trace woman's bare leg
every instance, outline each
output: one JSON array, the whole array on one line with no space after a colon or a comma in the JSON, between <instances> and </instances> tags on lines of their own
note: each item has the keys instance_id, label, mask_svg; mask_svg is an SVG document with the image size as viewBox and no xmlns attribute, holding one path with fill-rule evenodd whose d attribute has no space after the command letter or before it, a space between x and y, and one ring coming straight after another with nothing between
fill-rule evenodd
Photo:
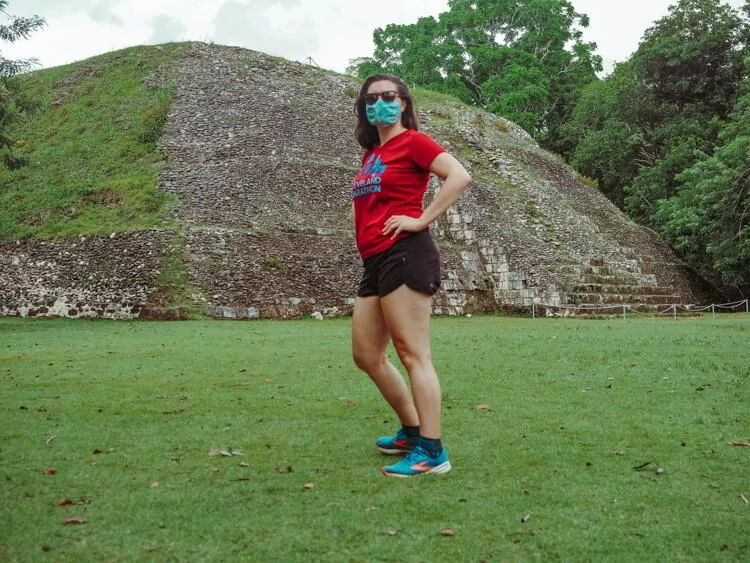
<instances>
[{"instance_id":1,"label":"woman's bare leg","mask_svg":"<svg viewBox=\"0 0 750 563\"><path fill-rule=\"evenodd\" d=\"M421 435L426 438L441 439L441 391L439 379L432 363L430 340L430 320L432 309L432 297L403 285L396 290L381 299L382 310L385 324L401 361L408 373L411 383L412 392L421 427Z\"/></svg>"},{"instance_id":2,"label":"woman's bare leg","mask_svg":"<svg viewBox=\"0 0 750 563\"><path fill-rule=\"evenodd\" d=\"M369 375L383 396L396 413L403 426L419 426L420 422L415 405L408 388L400 373L387 358L386 349L390 336L381 307L381 298L374 296L372 297L357 297L355 302L352 323L352 348L355 364Z\"/></svg>"}]
</instances>

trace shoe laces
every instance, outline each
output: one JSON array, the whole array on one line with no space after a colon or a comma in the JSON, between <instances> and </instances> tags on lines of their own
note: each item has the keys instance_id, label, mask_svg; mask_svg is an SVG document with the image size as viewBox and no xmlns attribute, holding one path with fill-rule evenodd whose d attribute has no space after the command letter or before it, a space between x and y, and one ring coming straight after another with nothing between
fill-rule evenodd
<instances>
[{"instance_id":1,"label":"shoe laces","mask_svg":"<svg viewBox=\"0 0 750 563\"><path fill-rule=\"evenodd\" d=\"M416 445L415 447L411 449L404 459L405 463L410 464L416 463L421 459L429 457L426 451L420 446Z\"/></svg>"}]
</instances>

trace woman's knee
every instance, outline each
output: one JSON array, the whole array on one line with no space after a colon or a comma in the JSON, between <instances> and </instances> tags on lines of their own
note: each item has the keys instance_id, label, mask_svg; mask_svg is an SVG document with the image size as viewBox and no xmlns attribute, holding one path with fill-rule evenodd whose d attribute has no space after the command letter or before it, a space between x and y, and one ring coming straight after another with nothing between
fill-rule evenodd
<instances>
[{"instance_id":1,"label":"woman's knee","mask_svg":"<svg viewBox=\"0 0 750 563\"><path fill-rule=\"evenodd\" d=\"M400 339L393 339L394 347L401 362L405 369L410 373L423 367L430 365L432 360L429 347L421 346L417 346Z\"/></svg>"},{"instance_id":2,"label":"woman's knee","mask_svg":"<svg viewBox=\"0 0 750 563\"><path fill-rule=\"evenodd\" d=\"M353 360L356 366L364 372L371 373L377 370L385 360L385 354L375 352L354 346L352 352Z\"/></svg>"}]
</instances>

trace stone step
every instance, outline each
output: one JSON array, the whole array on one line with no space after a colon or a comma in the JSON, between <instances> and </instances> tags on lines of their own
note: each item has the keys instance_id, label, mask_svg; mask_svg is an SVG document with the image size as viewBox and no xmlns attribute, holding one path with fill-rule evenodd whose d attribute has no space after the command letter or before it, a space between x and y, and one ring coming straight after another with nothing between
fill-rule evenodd
<instances>
[{"instance_id":1,"label":"stone step","mask_svg":"<svg viewBox=\"0 0 750 563\"><path fill-rule=\"evenodd\" d=\"M561 299L569 304L613 305L618 304L650 304L670 305L675 302L675 297L671 295L657 295L646 293L630 293L626 294L604 293L568 293L566 292L561 294Z\"/></svg>"},{"instance_id":2,"label":"stone step","mask_svg":"<svg viewBox=\"0 0 750 563\"><path fill-rule=\"evenodd\" d=\"M583 274L581 277L581 281L585 283L616 285L636 285L632 283L638 280L636 275L619 275L609 274L605 275L599 274Z\"/></svg>"},{"instance_id":3,"label":"stone step","mask_svg":"<svg viewBox=\"0 0 750 563\"><path fill-rule=\"evenodd\" d=\"M646 293L652 295L674 296L674 290L668 287L648 286L628 284L619 285L613 284L585 283L579 284L567 284L563 286L562 292L579 293L610 294L639 294Z\"/></svg>"},{"instance_id":4,"label":"stone step","mask_svg":"<svg viewBox=\"0 0 750 563\"><path fill-rule=\"evenodd\" d=\"M609 267L604 265L600 266L586 266L580 269L583 275L610 275L611 271Z\"/></svg>"}]
</instances>

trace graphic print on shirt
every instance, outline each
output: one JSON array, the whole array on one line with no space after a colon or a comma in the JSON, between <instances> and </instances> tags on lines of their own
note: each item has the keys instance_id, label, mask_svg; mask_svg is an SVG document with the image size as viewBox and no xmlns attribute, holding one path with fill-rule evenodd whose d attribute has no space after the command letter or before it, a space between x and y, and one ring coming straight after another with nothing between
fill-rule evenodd
<instances>
[{"instance_id":1,"label":"graphic print on shirt","mask_svg":"<svg viewBox=\"0 0 750 563\"><path fill-rule=\"evenodd\" d=\"M371 194L380 193L382 177L388 166L383 164L379 155L372 154L367 161L358 175L352 183L352 198L355 199Z\"/></svg>"}]
</instances>

